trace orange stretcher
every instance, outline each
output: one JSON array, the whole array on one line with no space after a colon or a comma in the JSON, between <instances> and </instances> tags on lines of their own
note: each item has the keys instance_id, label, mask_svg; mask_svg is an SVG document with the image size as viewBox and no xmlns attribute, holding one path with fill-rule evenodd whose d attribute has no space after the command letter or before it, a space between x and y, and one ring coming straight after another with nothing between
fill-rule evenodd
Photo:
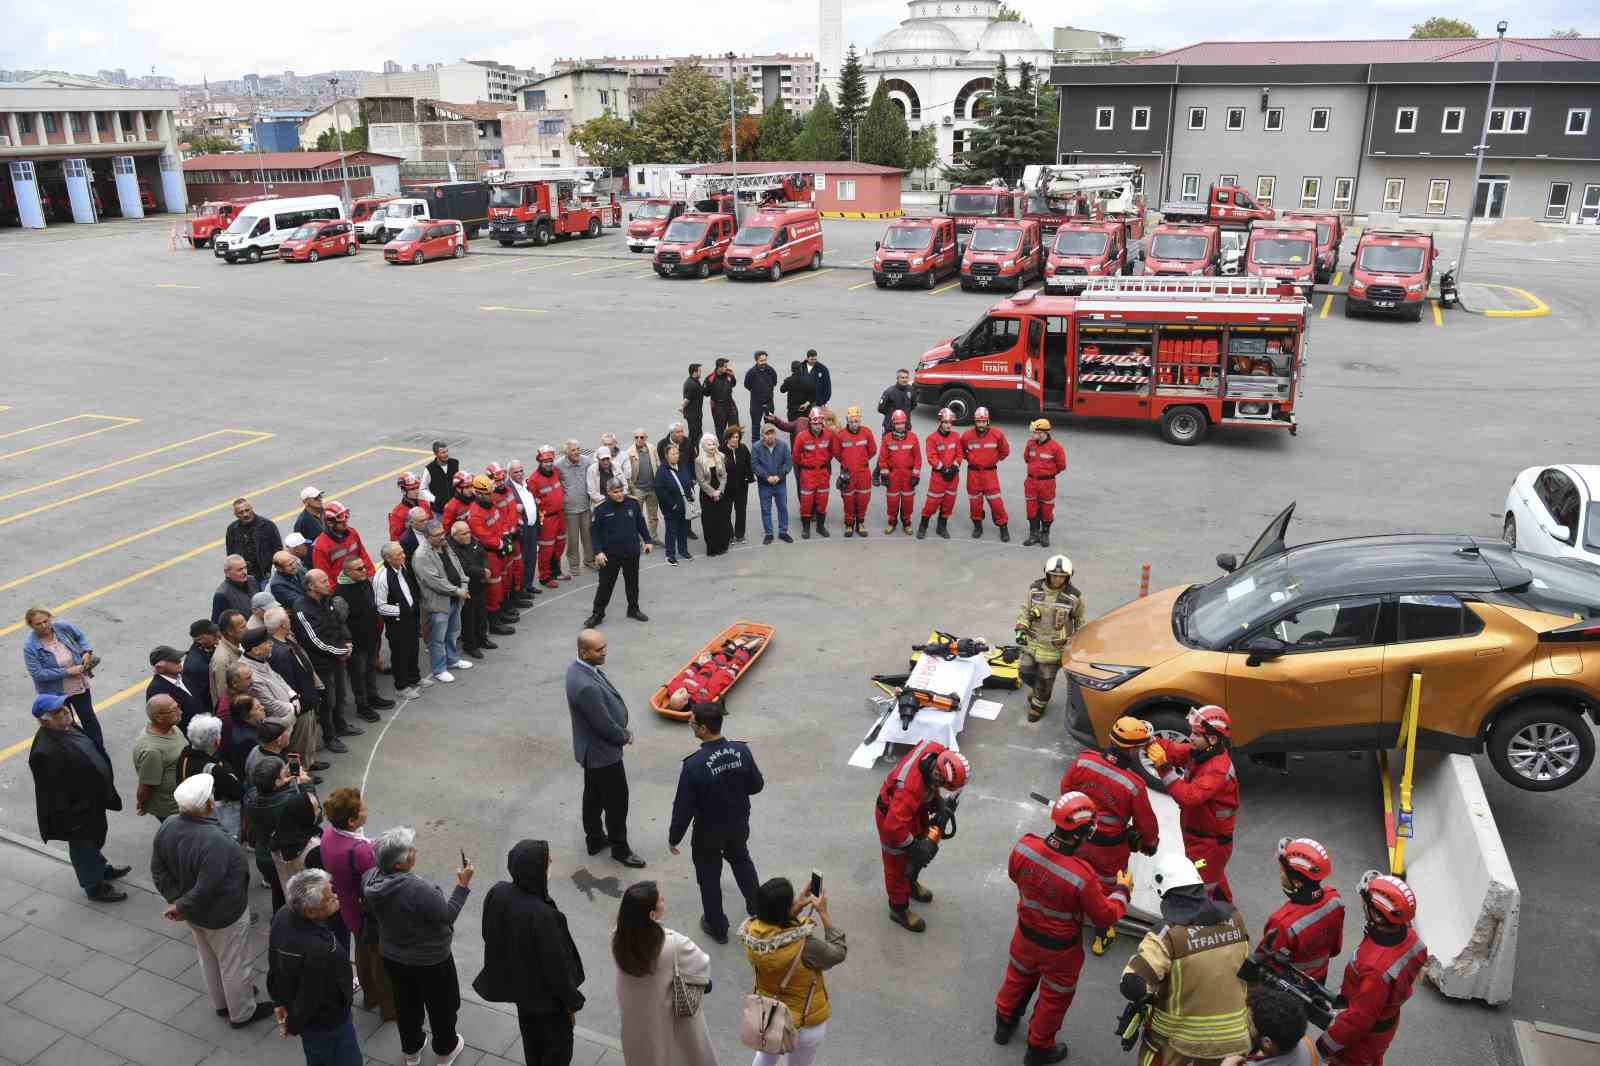
<instances>
[{"instance_id":1,"label":"orange stretcher","mask_svg":"<svg viewBox=\"0 0 1600 1066\"><path fill-rule=\"evenodd\" d=\"M730 692L746 677L764 653L771 647L776 630L775 626L747 621L734 622L700 649L676 671L669 675L675 677L702 655L718 651L725 642L741 637L752 635L765 637L761 647L752 654L749 661L730 686ZM682 721L690 721L691 715L688 709L674 710L669 705L670 694L664 683L651 696L651 706L658 714Z\"/></svg>"}]
</instances>

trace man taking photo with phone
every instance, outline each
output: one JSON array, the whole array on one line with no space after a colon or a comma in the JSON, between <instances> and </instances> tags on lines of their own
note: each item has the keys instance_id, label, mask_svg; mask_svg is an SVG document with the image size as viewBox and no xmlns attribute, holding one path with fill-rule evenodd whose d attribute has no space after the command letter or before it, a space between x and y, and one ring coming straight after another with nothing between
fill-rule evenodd
<instances>
[{"instance_id":1,"label":"man taking photo with phone","mask_svg":"<svg viewBox=\"0 0 1600 1066\"><path fill-rule=\"evenodd\" d=\"M679 844L692 823L691 852L702 899L701 929L720 944L728 943L729 922L722 905L721 875L724 859L730 866L749 913L755 913L756 894L760 883L748 849L750 798L764 789L764 780L746 743L723 738L724 705L719 702L701 702L691 706L692 730L701 746L684 760L673 806L668 845L673 855L680 854Z\"/></svg>"}]
</instances>

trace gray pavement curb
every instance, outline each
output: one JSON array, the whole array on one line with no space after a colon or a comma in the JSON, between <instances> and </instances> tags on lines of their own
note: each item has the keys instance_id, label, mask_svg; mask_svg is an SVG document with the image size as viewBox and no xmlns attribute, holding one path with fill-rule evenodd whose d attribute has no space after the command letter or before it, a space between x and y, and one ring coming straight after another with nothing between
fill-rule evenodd
<instances>
[{"instance_id":1,"label":"gray pavement curb","mask_svg":"<svg viewBox=\"0 0 1600 1066\"><path fill-rule=\"evenodd\" d=\"M1540 1038L1545 1037L1577 1045L1591 1045L1591 1048L1573 1048L1574 1054L1578 1056L1573 1062L1592 1061L1600 1058L1600 1033L1590 1032L1552 1024L1513 1020L1513 1041L1519 1066L1557 1066L1539 1049Z\"/></svg>"}]
</instances>

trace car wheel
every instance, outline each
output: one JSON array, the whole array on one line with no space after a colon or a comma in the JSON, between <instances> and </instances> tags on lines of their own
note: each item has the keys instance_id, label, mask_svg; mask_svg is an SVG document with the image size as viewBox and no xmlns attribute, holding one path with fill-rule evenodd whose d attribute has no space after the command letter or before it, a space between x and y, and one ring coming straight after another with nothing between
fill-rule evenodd
<instances>
[{"instance_id":1,"label":"car wheel","mask_svg":"<svg viewBox=\"0 0 1600 1066\"><path fill-rule=\"evenodd\" d=\"M1344 318L1352 319L1357 317L1357 312L1347 296L1343 309Z\"/></svg>"},{"instance_id":2,"label":"car wheel","mask_svg":"<svg viewBox=\"0 0 1600 1066\"><path fill-rule=\"evenodd\" d=\"M252 263L258 263L262 256L261 250L258 248L251 248L247 254L248 261Z\"/></svg>"},{"instance_id":3,"label":"car wheel","mask_svg":"<svg viewBox=\"0 0 1600 1066\"><path fill-rule=\"evenodd\" d=\"M974 394L965 388L953 388L946 391L941 397L939 406L950 409L954 417L953 422L958 425L965 425L970 423L977 404Z\"/></svg>"},{"instance_id":4,"label":"car wheel","mask_svg":"<svg viewBox=\"0 0 1600 1066\"><path fill-rule=\"evenodd\" d=\"M1576 782L1587 772L1595 757L1595 740L1592 730L1581 714L1563 705L1543 700L1532 700L1502 715L1491 731L1487 748L1489 757L1497 772L1510 784L1528 791L1555 791Z\"/></svg>"},{"instance_id":5,"label":"car wheel","mask_svg":"<svg viewBox=\"0 0 1600 1066\"><path fill-rule=\"evenodd\" d=\"M822 262L822 254L820 251L813 254L810 262L809 269L813 271L820 269Z\"/></svg>"},{"instance_id":6,"label":"car wheel","mask_svg":"<svg viewBox=\"0 0 1600 1066\"><path fill-rule=\"evenodd\" d=\"M883 289L887 288L887 282L881 278L875 278L874 280L876 288Z\"/></svg>"},{"instance_id":7,"label":"car wheel","mask_svg":"<svg viewBox=\"0 0 1600 1066\"><path fill-rule=\"evenodd\" d=\"M320 258L319 253L313 250L308 253L308 262L313 263L318 262Z\"/></svg>"},{"instance_id":8,"label":"car wheel","mask_svg":"<svg viewBox=\"0 0 1600 1066\"><path fill-rule=\"evenodd\" d=\"M708 277L710 272L709 263L703 259L698 265L696 275L699 279L704 279Z\"/></svg>"},{"instance_id":9,"label":"car wheel","mask_svg":"<svg viewBox=\"0 0 1600 1066\"><path fill-rule=\"evenodd\" d=\"M425 260L424 254L419 251L413 255L412 260L413 265L421 265Z\"/></svg>"},{"instance_id":10,"label":"car wheel","mask_svg":"<svg viewBox=\"0 0 1600 1066\"><path fill-rule=\"evenodd\" d=\"M534 241L535 245L542 247L550 244L552 239L552 231L549 225L542 223L535 228Z\"/></svg>"},{"instance_id":11,"label":"car wheel","mask_svg":"<svg viewBox=\"0 0 1600 1066\"><path fill-rule=\"evenodd\" d=\"M935 286L937 282L934 269L930 267L924 276L923 288L926 290L932 290Z\"/></svg>"},{"instance_id":12,"label":"car wheel","mask_svg":"<svg viewBox=\"0 0 1600 1066\"><path fill-rule=\"evenodd\" d=\"M1153 737L1187 743L1189 736L1186 709L1175 706L1166 706L1140 715L1151 724ZM1159 774L1146 753L1141 751L1138 760L1137 771L1151 789L1164 792L1165 787Z\"/></svg>"},{"instance_id":13,"label":"car wheel","mask_svg":"<svg viewBox=\"0 0 1600 1066\"><path fill-rule=\"evenodd\" d=\"M782 269L780 263L774 262L769 269L768 274L769 280L773 282L780 281L782 274Z\"/></svg>"},{"instance_id":14,"label":"car wheel","mask_svg":"<svg viewBox=\"0 0 1600 1066\"><path fill-rule=\"evenodd\" d=\"M457 244L453 251L453 258L459 259L463 257L466 252L465 245Z\"/></svg>"},{"instance_id":15,"label":"car wheel","mask_svg":"<svg viewBox=\"0 0 1600 1066\"><path fill-rule=\"evenodd\" d=\"M587 228L586 236L592 239L601 236L601 224L598 218L592 218Z\"/></svg>"},{"instance_id":16,"label":"car wheel","mask_svg":"<svg viewBox=\"0 0 1600 1066\"><path fill-rule=\"evenodd\" d=\"M1182 405L1167 408L1161 419L1161 433L1164 439L1170 443L1178 445L1192 445L1198 443L1204 436L1208 427L1207 417L1203 409L1195 406Z\"/></svg>"},{"instance_id":17,"label":"car wheel","mask_svg":"<svg viewBox=\"0 0 1600 1066\"><path fill-rule=\"evenodd\" d=\"M347 256L353 256L357 254L359 242L351 241L346 245L345 252Z\"/></svg>"},{"instance_id":18,"label":"car wheel","mask_svg":"<svg viewBox=\"0 0 1600 1066\"><path fill-rule=\"evenodd\" d=\"M1505 517L1502 532L1502 539L1514 550L1517 546L1517 533L1516 522L1514 516L1508 512Z\"/></svg>"}]
</instances>

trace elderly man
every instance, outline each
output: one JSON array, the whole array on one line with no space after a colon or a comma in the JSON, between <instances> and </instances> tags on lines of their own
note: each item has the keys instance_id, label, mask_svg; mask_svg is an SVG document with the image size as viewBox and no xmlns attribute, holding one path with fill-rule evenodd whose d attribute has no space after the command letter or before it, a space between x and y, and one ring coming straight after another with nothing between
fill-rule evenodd
<instances>
[{"instance_id":1,"label":"elderly man","mask_svg":"<svg viewBox=\"0 0 1600 1066\"><path fill-rule=\"evenodd\" d=\"M561 478L564 495L564 518L566 525L568 573L578 574L580 563L594 569L591 518L591 503L587 489L588 473L595 460L582 454L577 439L568 439L564 446L564 454L554 465Z\"/></svg>"},{"instance_id":2,"label":"elderly man","mask_svg":"<svg viewBox=\"0 0 1600 1066\"><path fill-rule=\"evenodd\" d=\"M292 532L284 538L284 549L290 552L300 561L302 571L309 566L311 542L298 532Z\"/></svg>"},{"instance_id":3,"label":"elderly man","mask_svg":"<svg viewBox=\"0 0 1600 1066\"><path fill-rule=\"evenodd\" d=\"M343 570L333 589L333 597L343 604L344 617L350 636L352 651L347 664L347 673L358 717L370 722L380 721L377 710L394 708L395 703L379 695L377 688L377 664L381 639L381 625L366 560L352 555L345 558Z\"/></svg>"},{"instance_id":4,"label":"elderly man","mask_svg":"<svg viewBox=\"0 0 1600 1066\"><path fill-rule=\"evenodd\" d=\"M305 574L305 593L295 606L292 619L296 639L308 655L322 683L322 700L327 709L323 728L331 724L336 737L359 735L365 731L348 723L346 716L348 705L345 696L348 687L347 666L352 650L348 626L330 602L332 589L328 575L314 568Z\"/></svg>"},{"instance_id":5,"label":"elderly man","mask_svg":"<svg viewBox=\"0 0 1600 1066\"><path fill-rule=\"evenodd\" d=\"M334 733L325 703L321 696L318 676L310 657L294 637L289 613L282 608L274 608L265 613L265 627L272 639L268 661L273 671L291 686L299 701L299 711L291 728L291 747L309 757L324 749L339 755L349 750Z\"/></svg>"},{"instance_id":6,"label":"elderly man","mask_svg":"<svg viewBox=\"0 0 1600 1066\"><path fill-rule=\"evenodd\" d=\"M211 694L209 666L220 637L220 631L217 625L208 619L196 619L189 628L191 643L183 658L182 676L186 687L195 694L201 705L208 713L215 706Z\"/></svg>"},{"instance_id":7,"label":"elderly man","mask_svg":"<svg viewBox=\"0 0 1600 1066\"><path fill-rule=\"evenodd\" d=\"M209 663L209 695L211 702L207 709L213 709L217 700L227 691L225 676L227 668L237 662L243 654L239 643L247 626L248 614L232 609L223 612L219 622L219 639L212 653Z\"/></svg>"},{"instance_id":8,"label":"elderly man","mask_svg":"<svg viewBox=\"0 0 1600 1066\"><path fill-rule=\"evenodd\" d=\"M403 550L407 564L410 565L415 552L424 539L424 529L434 515L428 507L418 506L410 509L406 519L406 527L399 539L399 543Z\"/></svg>"},{"instance_id":9,"label":"elderly man","mask_svg":"<svg viewBox=\"0 0 1600 1066\"><path fill-rule=\"evenodd\" d=\"M507 465L508 479L519 509L519 520L517 530L521 552L522 568L521 580L518 592L526 598L542 594L538 574L539 503L537 498L527 485L527 472L519 459L511 459Z\"/></svg>"},{"instance_id":10,"label":"elderly man","mask_svg":"<svg viewBox=\"0 0 1600 1066\"><path fill-rule=\"evenodd\" d=\"M275 1015L281 1036L299 1036L308 1066L362 1066L364 1059L352 1019L353 981L349 955L327 923L341 908L329 874L322 869L306 869L294 875L285 887L286 904L272 919L269 943L267 989L275 1004Z\"/></svg>"},{"instance_id":11,"label":"elderly man","mask_svg":"<svg viewBox=\"0 0 1600 1066\"><path fill-rule=\"evenodd\" d=\"M272 1004L256 1001L251 962L254 952L250 937L249 876L242 851L214 817L213 778L202 772L185 780L176 791L178 817L167 820L154 836L151 859L151 878L169 905L163 914L168 920L186 922L195 942L205 985L217 1014L228 1018L232 1029L242 1029L271 1015Z\"/></svg>"},{"instance_id":12,"label":"elderly man","mask_svg":"<svg viewBox=\"0 0 1600 1066\"><path fill-rule=\"evenodd\" d=\"M238 555L229 555L224 559L223 580L213 594L211 618L215 622L219 622L223 612L230 609L239 611L248 617L251 611L251 600L261 590L258 580L248 573L245 557Z\"/></svg>"},{"instance_id":13,"label":"elderly man","mask_svg":"<svg viewBox=\"0 0 1600 1066\"><path fill-rule=\"evenodd\" d=\"M265 627L253 627L246 630L241 642L245 659L230 669L230 691L233 687L232 672L248 665L252 677L248 690L263 708L266 720L277 721L291 731L301 709L299 697L292 685L271 666L270 660L273 647L272 637Z\"/></svg>"},{"instance_id":14,"label":"elderly man","mask_svg":"<svg viewBox=\"0 0 1600 1066\"><path fill-rule=\"evenodd\" d=\"M390 541L379 551L383 564L371 586L379 615L384 619L384 630L389 643L392 679L398 693L408 698L421 696L421 677L419 663L419 626L420 592L415 576L400 545Z\"/></svg>"},{"instance_id":15,"label":"elderly man","mask_svg":"<svg viewBox=\"0 0 1600 1066\"><path fill-rule=\"evenodd\" d=\"M153 673L145 691L146 700L158 695L171 696L180 706L179 729L187 730L189 721L196 715L211 712L211 706L202 700L202 696L190 690L184 678L184 653L168 645L160 645L150 652L149 659Z\"/></svg>"},{"instance_id":16,"label":"elderly man","mask_svg":"<svg viewBox=\"0 0 1600 1066\"><path fill-rule=\"evenodd\" d=\"M490 621L486 598L490 573L486 554L474 537L466 520L458 520L451 527L448 546L458 566L466 577L469 597L463 606L461 629L461 648L465 657L482 659L484 649L492 650L499 646L489 639ZM457 669L467 669L470 665L465 658L455 664ZM514 633L514 627L502 626L500 628Z\"/></svg>"},{"instance_id":17,"label":"elderly man","mask_svg":"<svg viewBox=\"0 0 1600 1066\"><path fill-rule=\"evenodd\" d=\"M616 688L602 670L609 646L603 632L587 627L577 635L577 659L567 667L565 687L573 733L574 758L583 769L582 820L589 855L594 855L609 847L615 860L630 868L642 868L647 864L628 845L626 823L630 795L623 760L623 748L633 742L627 706Z\"/></svg>"},{"instance_id":18,"label":"elderly man","mask_svg":"<svg viewBox=\"0 0 1600 1066\"><path fill-rule=\"evenodd\" d=\"M281 537L275 525L271 520L257 516L249 500L242 497L233 502L234 521L226 528L224 544L227 554L241 556L245 559L248 572L264 588L271 572L271 559L282 547Z\"/></svg>"},{"instance_id":19,"label":"elderly man","mask_svg":"<svg viewBox=\"0 0 1600 1066\"><path fill-rule=\"evenodd\" d=\"M113 867L102 853L108 831L106 811L120 811L123 804L115 789L113 769L105 754L75 723L72 708L62 694L46 694L36 697L31 712L39 724L27 761L34 780L36 816L42 841L59 840L66 842L73 867L86 896L94 902L118 902L128 898L113 882L130 872L130 866Z\"/></svg>"},{"instance_id":20,"label":"elderly man","mask_svg":"<svg viewBox=\"0 0 1600 1066\"><path fill-rule=\"evenodd\" d=\"M621 454L619 475L624 482L627 494L642 506L651 544L661 544L655 534L659 526L659 507L654 486L654 480L658 463L653 455L647 431L638 427L633 433L633 444Z\"/></svg>"},{"instance_id":21,"label":"elderly man","mask_svg":"<svg viewBox=\"0 0 1600 1066\"><path fill-rule=\"evenodd\" d=\"M150 814L160 822L177 812L174 791L178 783L178 761L186 746L186 738L177 728L180 712L177 702L169 696L158 695L149 699L146 705L147 724L133 744L131 755L138 783L136 793L136 814Z\"/></svg>"},{"instance_id":22,"label":"elderly man","mask_svg":"<svg viewBox=\"0 0 1600 1066\"><path fill-rule=\"evenodd\" d=\"M586 629L593 629L602 624L619 572L623 575L628 606L627 617L645 623L649 619L639 607L639 565L641 552L648 554L651 550L650 537L638 502L626 496L622 479L612 477L606 485L606 498L594 511L594 537L596 545L596 560L601 569L591 614L584 624Z\"/></svg>"},{"instance_id":23,"label":"elderly man","mask_svg":"<svg viewBox=\"0 0 1600 1066\"><path fill-rule=\"evenodd\" d=\"M675 446L679 448L681 458L688 457L692 463L693 452L698 445L689 443L684 422L678 421L670 424L666 435L657 442L655 447L658 464L664 463L668 446Z\"/></svg>"},{"instance_id":24,"label":"elderly man","mask_svg":"<svg viewBox=\"0 0 1600 1066\"><path fill-rule=\"evenodd\" d=\"M303 577L305 568L301 558L291 551L286 549L275 554L272 561L273 573L268 584L268 590L279 605L292 610L294 604L304 593Z\"/></svg>"},{"instance_id":25,"label":"elderly man","mask_svg":"<svg viewBox=\"0 0 1600 1066\"><path fill-rule=\"evenodd\" d=\"M421 612L425 617L431 680L446 684L455 682L450 668L461 664L471 665L458 655L457 644L461 629L462 611L470 595L464 571L449 546L442 524L434 519L424 527L424 540L412 558L412 567L417 581Z\"/></svg>"},{"instance_id":26,"label":"elderly man","mask_svg":"<svg viewBox=\"0 0 1600 1066\"><path fill-rule=\"evenodd\" d=\"M301 490L302 513L297 516L293 528L294 532L299 534L305 544L311 545L324 530L324 493L316 486L307 486Z\"/></svg>"},{"instance_id":27,"label":"elderly man","mask_svg":"<svg viewBox=\"0 0 1600 1066\"><path fill-rule=\"evenodd\" d=\"M606 484L620 474L613 458L613 451L603 446L595 451L594 460L586 475L586 489L591 509L598 507L605 501Z\"/></svg>"}]
</instances>

